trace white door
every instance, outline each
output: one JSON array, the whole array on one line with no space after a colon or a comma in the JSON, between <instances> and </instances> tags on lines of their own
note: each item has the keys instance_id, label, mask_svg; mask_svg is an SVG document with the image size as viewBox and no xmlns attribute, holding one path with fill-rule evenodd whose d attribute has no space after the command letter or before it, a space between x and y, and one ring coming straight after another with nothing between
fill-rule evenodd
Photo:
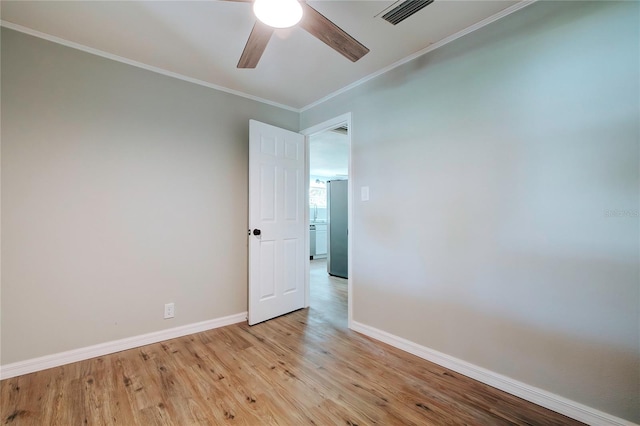
<instances>
[{"instance_id":1,"label":"white door","mask_svg":"<svg viewBox=\"0 0 640 426\"><path fill-rule=\"evenodd\" d=\"M304 216L305 186L305 169L304 136L250 119L249 163L249 300L248 323L252 325L304 307L305 295L304 257L305 253L305 220Z\"/></svg>"}]
</instances>

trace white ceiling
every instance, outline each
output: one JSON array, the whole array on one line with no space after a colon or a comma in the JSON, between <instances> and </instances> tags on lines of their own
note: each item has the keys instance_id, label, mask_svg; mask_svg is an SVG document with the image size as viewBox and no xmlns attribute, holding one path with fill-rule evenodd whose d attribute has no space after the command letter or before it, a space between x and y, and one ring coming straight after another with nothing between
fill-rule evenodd
<instances>
[{"instance_id":1,"label":"white ceiling","mask_svg":"<svg viewBox=\"0 0 640 426\"><path fill-rule=\"evenodd\" d=\"M343 177L348 176L348 137L345 133L333 131L328 131L309 137L310 175L328 178Z\"/></svg>"},{"instance_id":2,"label":"white ceiling","mask_svg":"<svg viewBox=\"0 0 640 426\"><path fill-rule=\"evenodd\" d=\"M298 27L276 31L256 69L237 69L236 65L254 23L251 4L231 1L54 1L2 0L2 25L83 48L95 49L109 57L164 71L211 86L223 88L298 110L452 36L516 4L520 0L438 0L396 26L392 25L376 16L395 2L389 0L369 1L308 1L311 5L370 49L370 53L354 64Z\"/></svg>"}]
</instances>

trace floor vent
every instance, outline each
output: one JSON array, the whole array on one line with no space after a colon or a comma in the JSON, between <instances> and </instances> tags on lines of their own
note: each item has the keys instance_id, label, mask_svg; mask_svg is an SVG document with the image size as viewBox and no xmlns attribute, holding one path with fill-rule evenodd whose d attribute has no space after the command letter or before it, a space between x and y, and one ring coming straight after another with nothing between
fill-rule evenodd
<instances>
[{"instance_id":1,"label":"floor vent","mask_svg":"<svg viewBox=\"0 0 640 426\"><path fill-rule=\"evenodd\" d=\"M386 13L381 17L385 20L389 22L394 25L396 25L414 14L430 4L435 0L405 0L397 6Z\"/></svg>"}]
</instances>

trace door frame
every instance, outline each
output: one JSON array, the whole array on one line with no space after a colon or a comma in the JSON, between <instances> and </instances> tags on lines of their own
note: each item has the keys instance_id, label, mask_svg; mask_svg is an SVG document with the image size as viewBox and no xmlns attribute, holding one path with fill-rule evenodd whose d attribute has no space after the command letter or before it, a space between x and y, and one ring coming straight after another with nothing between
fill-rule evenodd
<instances>
[{"instance_id":1,"label":"door frame","mask_svg":"<svg viewBox=\"0 0 640 426\"><path fill-rule=\"evenodd\" d=\"M349 112L323 122L300 131L301 134L305 136L305 183L307 190L304 198L305 206L305 222L307 231L305 237L306 253L310 253L310 238L308 230L310 225L309 206L310 165L309 142L309 138L314 135L346 125L347 129L348 157L348 209L347 213L348 219L348 254L347 303L348 301L347 312L348 316L347 321L348 328L352 328L352 308L353 304L352 291L353 272L352 263L353 243L352 239L353 231L353 222L352 217L353 207L353 180L352 157L352 140L353 136L352 119L352 113ZM310 261L309 256L305 256L305 307L309 308L310 302Z\"/></svg>"}]
</instances>

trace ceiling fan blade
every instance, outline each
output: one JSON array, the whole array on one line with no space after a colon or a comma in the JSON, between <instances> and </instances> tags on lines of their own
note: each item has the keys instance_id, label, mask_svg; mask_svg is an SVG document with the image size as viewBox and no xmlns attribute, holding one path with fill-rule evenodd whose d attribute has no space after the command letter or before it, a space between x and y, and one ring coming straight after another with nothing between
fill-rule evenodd
<instances>
[{"instance_id":1,"label":"ceiling fan blade","mask_svg":"<svg viewBox=\"0 0 640 426\"><path fill-rule=\"evenodd\" d=\"M315 9L304 2L300 2L303 9L303 17L299 24L299 26L353 62L355 62L368 53L369 49L356 40Z\"/></svg>"},{"instance_id":2,"label":"ceiling fan blade","mask_svg":"<svg viewBox=\"0 0 640 426\"><path fill-rule=\"evenodd\" d=\"M259 61L274 31L274 29L258 21L256 21L236 68L255 68Z\"/></svg>"}]
</instances>

